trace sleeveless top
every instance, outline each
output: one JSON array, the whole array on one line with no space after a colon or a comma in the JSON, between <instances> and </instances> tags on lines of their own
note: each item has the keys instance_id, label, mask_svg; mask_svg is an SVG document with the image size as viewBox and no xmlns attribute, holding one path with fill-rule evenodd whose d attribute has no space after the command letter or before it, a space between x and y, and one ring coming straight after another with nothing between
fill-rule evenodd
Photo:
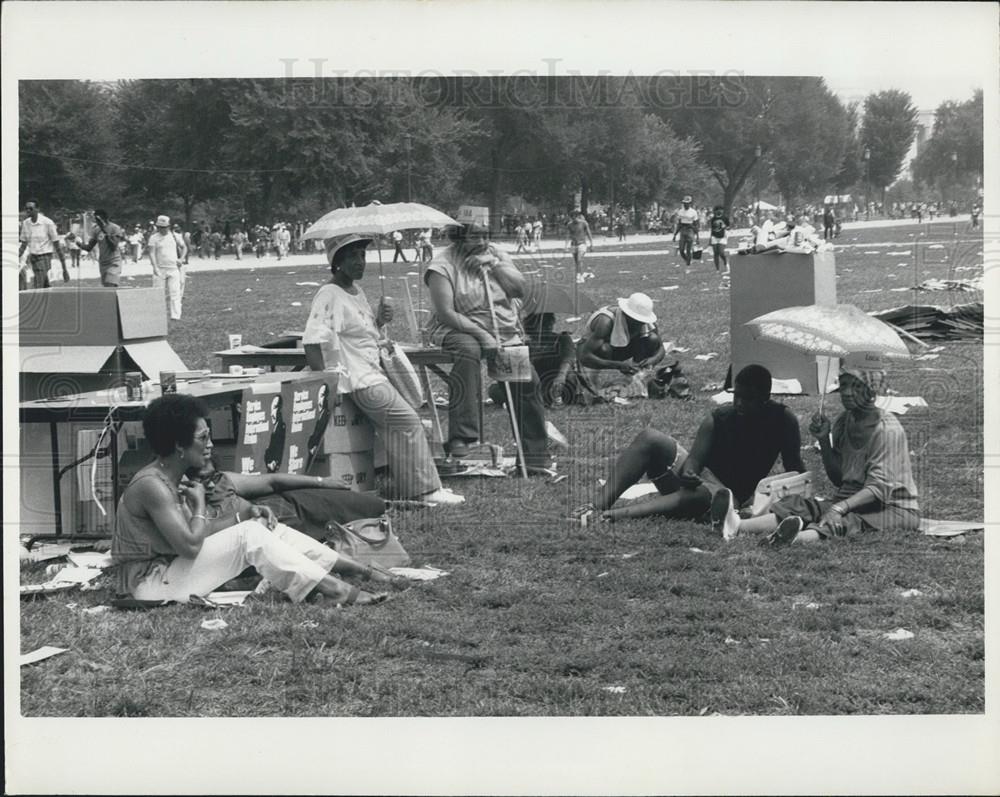
<instances>
[{"instance_id":1,"label":"sleeveless top","mask_svg":"<svg viewBox=\"0 0 1000 797\"><path fill-rule=\"evenodd\" d=\"M132 595L136 585L158 566L167 566L178 555L150 518L134 514L125 503L125 496L129 489L141 479L150 477L161 479L175 493L175 489L165 476L154 470L145 470L138 473L132 480L119 501L111 547L112 563L117 566L117 594ZM178 496L178 504L183 510L183 504Z\"/></svg>"}]
</instances>

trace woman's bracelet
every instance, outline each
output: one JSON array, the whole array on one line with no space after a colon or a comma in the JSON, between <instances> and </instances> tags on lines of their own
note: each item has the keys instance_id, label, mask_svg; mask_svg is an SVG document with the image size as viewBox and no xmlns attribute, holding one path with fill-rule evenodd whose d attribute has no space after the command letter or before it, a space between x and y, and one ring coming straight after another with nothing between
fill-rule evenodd
<instances>
[{"instance_id":1,"label":"woman's bracelet","mask_svg":"<svg viewBox=\"0 0 1000 797\"><path fill-rule=\"evenodd\" d=\"M828 508L831 510L842 516L848 513L848 509L842 504L838 503L834 503Z\"/></svg>"}]
</instances>

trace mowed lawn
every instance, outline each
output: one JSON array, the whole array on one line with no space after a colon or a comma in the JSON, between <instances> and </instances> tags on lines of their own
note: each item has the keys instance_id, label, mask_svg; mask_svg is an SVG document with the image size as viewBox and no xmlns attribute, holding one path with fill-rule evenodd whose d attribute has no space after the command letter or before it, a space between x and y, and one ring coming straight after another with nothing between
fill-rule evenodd
<instances>
[{"instance_id":1,"label":"mowed lawn","mask_svg":"<svg viewBox=\"0 0 1000 797\"><path fill-rule=\"evenodd\" d=\"M744 537L727 544L699 523L647 519L580 530L560 520L566 511L591 497L611 455L648 424L688 442L710 404L704 385L722 382L728 362L729 293L719 286L710 260L685 271L666 236L661 242L597 250L585 263L596 275L584 288L599 304L641 289L654 297L664 338L691 351L677 356L693 387L694 401L661 400L554 411L548 416L570 441L557 466L570 478L553 486L539 479L458 480L450 483L468 499L457 509L394 513L395 528L415 560L450 570L448 578L414 587L379 607L338 610L319 604L292 605L273 595L221 613L177 606L146 613L82 613L112 597L108 589L22 602L21 650L56 644L71 652L22 670L22 713L32 716L389 716L979 713L984 709L983 533L949 539L885 534L809 547L769 550ZM901 395L922 395L932 406L903 415L925 515L943 519L980 519L983 511L982 341L944 342L939 357L892 369L889 385ZM262 343L286 329L302 329L313 293L328 274L318 257L315 265L191 275L182 322L171 326L170 341L190 368L219 368L210 352L226 347L226 333L242 333L245 342ZM972 278L982 272L982 240L965 223L844 231L837 253L839 299L870 310L913 302L949 304L981 299L981 294L891 292L929 278ZM805 461L819 476L819 493L830 491L805 429L817 397L788 397L804 428ZM568 254L556 253L518 260L523 270L547 271L565 284ZM404 276L419 297L411 266L385 264L387 292L400 297ZM487 437L513 448L505 414L487 407ZM219 615L229 624L223 631L201 630L201 620ZM376 260L364 281L373 302L378 292ZM884 638L899 627L915 634L903 642ZM693 355L710 351L718 358L699 362ZM409 338L401 321L395 325L400 340ZM23 578L43 580L38 568Z\"/></svg>"}]
</instances>

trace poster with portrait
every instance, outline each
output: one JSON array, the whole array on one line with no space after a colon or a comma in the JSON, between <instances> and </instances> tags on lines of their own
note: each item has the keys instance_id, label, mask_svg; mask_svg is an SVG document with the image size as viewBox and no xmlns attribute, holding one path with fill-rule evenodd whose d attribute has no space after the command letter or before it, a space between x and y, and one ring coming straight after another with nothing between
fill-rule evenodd
<instances>
[{"instance_id":1,"label":"poster with portrait","mask_svg":"<svg viewBox=\"0 0 1000 797\"><path fill-rule=\"evenodd\" d=\"M336 397L336 381L322 375L287 383L281 388L282 406L286 415L286 426L282 435L284 447L281 472L296 474L306 473L317 455L321 453L324 433L329 423Z\"/></svg>"},{"instance_id":2,"label":"poster with portrait","mask_svg":"<svg viewBox=\"0 0 1000 797\"><path fill-rule=\"evenodd\" d=\"M237 469L241 474L258 475L281 471L285 456L287 423L284 416L284 398L279 384L250 385L244 391L242 399L242 409L236 456Z\"/></svg>"}]
</instances>

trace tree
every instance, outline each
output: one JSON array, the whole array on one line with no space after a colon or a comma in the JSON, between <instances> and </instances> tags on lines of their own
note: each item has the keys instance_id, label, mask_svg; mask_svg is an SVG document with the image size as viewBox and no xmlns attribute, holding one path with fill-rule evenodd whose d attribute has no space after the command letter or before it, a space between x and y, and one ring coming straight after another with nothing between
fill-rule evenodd
<instances>
[{"instance_id":1,"label":"tree","mask_svg":"<svg viewBox=\"0 0 1000 797\"><path fill-rule=\"evenodd\" d=\"M111 94L105 86L87 81L60 80L56 81L21 81L18 88L19 106L19 191L22 205L29 199L38 199L44 212L51 214L61 210L74 211L100 203L113 213L121 209L116 199L120 194L120 171L116 165L119 159L114 133L115 110Z\"/></svg>"},{"instance_id":2,"label":"tree","mask_svg":"<svg viewBox=\"0 0 1000 797\"><path fill-rule=\"evenodd\" d=\"M919 153L913 164L913 172L916 180L941 186L954 185L960 180L974 178L983 179L983 91L978 89L970 100L960 103L949 101L942 103L936 110L932 134Z\"/></svg>"},{"instance_id":3,"label":"tree","mask_svg":"<svg viewBox=\"0 0 1000 797\"><path fill-rule=\"evenodd\" d=\"M864 175L863 158L863 147L861 143L859 127L860 118L858 102L852 102L846 108L846 124L847 130L843 155L840 167L835 178L834 185L838 194L846 193L850 188L858 184Z\"/></svg>"},{"instance_id":4,"label":"tree","mask_svg":"<svg viewBox=\"0 0 1000 797\"><path fill-rule=\"evenodd\" d=\"M866 182L883 191L894 182L901 170L905 156L914 140L918 110L913 106L909 93L900 90L893 89L868 95L864 103L864 115L861 132L861 142L868 154Z\"/></svg>"},{"instance_id":5,"label":"tree","mask_svg":"<svg viewBox=\"0 0 1000 797\"><path fill-rule=\"evenodd\" d=\"M841 161L847 124L846 111L820 77L763 77L721 76L717 77L660 77L651 79L649 97L660 100L649 107L681 134L697 140L701 146L701 157L722 190L722 204L728 213L747 180L759 178L767 163L768 178L772 170L780 188L793 196L811 192L831 184Z\"/></svg>"}]
</instances>

